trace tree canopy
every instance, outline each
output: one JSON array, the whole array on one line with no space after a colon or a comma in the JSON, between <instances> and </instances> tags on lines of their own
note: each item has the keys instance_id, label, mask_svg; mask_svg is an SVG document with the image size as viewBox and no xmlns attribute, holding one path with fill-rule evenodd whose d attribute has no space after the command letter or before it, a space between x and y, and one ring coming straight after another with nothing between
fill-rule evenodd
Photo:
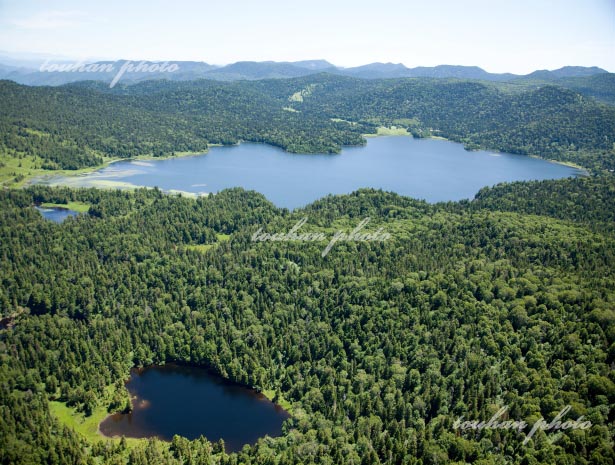
<instances>
[{"instance_id":1,"label":"tree canopy","mask_svg":"<svg viewBox=\"0 0 615 465\"><path fill-rule=\"evenodd\" d=\"M402 464L479 463L612 464L615 336L615 238L612 227L615 186L612 176L579 179L508 184L481 191L475 200L432 205L383 191L361 190L346 196L330 196L294 213L276 208L260 194L234 189L195 200L144 189L131 192L38 187L0 191L0 311L10 324L0 331L0 462L20 464L120 463L321 464ZM225 454L222 444L176 437L170 444L155 440L130 447L123 441L89 443L50 414L49 403L56 400L86 414L101 405L113 411L125 408L127 394L123 385L131 367L172 361L196 363L245 385L276 391L295 406L281 438L266 438L236 454ZM505 404L512 420L550 419L569 404L573 419L582 415L592 423L591 429L562 431L555 442L549 433L539 432L524 446L524 434L508 431L458 432L451 427L457 418L488 419ZM260 226L270 232L288 231L304 215L309 218L305 231L349 230L368 215L371 229L383 228L393 236L384 242L339 242L325 258L320 243L252 242L250 237ZM57 224L44 220L32 205L39 202L65 203L76 200L90 204L90 211Z\"/></svg>"}]
</instances>

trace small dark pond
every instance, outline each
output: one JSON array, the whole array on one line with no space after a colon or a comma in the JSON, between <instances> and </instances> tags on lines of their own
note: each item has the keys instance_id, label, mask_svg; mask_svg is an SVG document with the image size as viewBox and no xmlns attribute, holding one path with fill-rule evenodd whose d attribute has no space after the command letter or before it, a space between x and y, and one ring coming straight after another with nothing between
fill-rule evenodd
<instances>
[{"instance_id":1,"label":"small dark pond","mask_svg":"<svg viewBox=\"0 0 615 465\"><path fill-rule=\"evenodd\" d=\"M123 436L136 438L155 437L169 441L176 434L192 440L202 435L212 442L224 439L226 452L238 451L246 444L252 444L265 435L274 437L282 434L282 423L290 416L285 410L270 401L263 395L249 388L226 380L203 368L170 364L133 370L127 387L133 399L133 411L128 414L115 414L108 417L100 424L100 431L107 436Z\"/></svg>"},{"instance_id":2,"label":"small dark pond","mask_svg":"<svg viewBox=\"0 0 615 465\"><path fill-rule=\"evenodd\" d=\"M54 208L36 206L36 209L41 213L43 217L49 220L53 221L57 223L62 223L66 218L79 214L76 211L64 208L52 207Z\"/></svg>"}]
</instances>

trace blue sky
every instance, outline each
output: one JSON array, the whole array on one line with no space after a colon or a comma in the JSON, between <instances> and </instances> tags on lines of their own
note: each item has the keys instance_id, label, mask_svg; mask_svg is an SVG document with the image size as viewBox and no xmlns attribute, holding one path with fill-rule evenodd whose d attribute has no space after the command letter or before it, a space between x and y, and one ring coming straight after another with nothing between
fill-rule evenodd
<instances>
[{"instance_id":1,"label":"blue sky","mask_svg":"<svg viewBox=\"0 0 615 465\"><path fill-rule=\"evenodd\" d=\"M566 65L599 66L615 72L615 0L526 0L504 1L470 0L416 1L408 0L352 1L314 0L297 2L272 0L239 1L235 0L111 1L64 0L50 1L20 0L0 0L0 50L11 52L34 52L74 58L92 58L170 60L195 60L221 64L242 60L266 60L287 61L322 58L340 66L352 66L374 62L401 62L410 67L443 64L478 65L489 71L524 73L537 69L553 69Z\"/></svg>"}]
</instances>

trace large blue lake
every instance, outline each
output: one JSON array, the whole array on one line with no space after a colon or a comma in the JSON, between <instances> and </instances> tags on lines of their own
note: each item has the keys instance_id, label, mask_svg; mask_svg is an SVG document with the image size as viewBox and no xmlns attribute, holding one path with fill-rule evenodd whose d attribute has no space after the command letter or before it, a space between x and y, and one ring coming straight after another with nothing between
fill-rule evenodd
<instances>
[{"instance_id":1,"label":"large blue lake","mask_svg":"<svg viewBox=\"0 0 615 465\"><path fill-rule=\"evenodd\" d=\"M291 154L269 145L248 143L227 147L214 147L205 155L162 160L118 162L94 173L76 177L56 177L48 179L43 183L79 186L128 187L132 185L156 187L169 191L177 190L196 194L214 192L237 186L262 193L277 206L291 208L303 206L328 194L348 193L363 187L378 188L433 202L473 198L480 188L507 181L552 179L582 175L585 171L531 157L482 151L466 151L461 144L435 139L414 139L410 137L378 137L369 139L366 146L344 148L341 154Z\"/></svg>"}]
</instances>

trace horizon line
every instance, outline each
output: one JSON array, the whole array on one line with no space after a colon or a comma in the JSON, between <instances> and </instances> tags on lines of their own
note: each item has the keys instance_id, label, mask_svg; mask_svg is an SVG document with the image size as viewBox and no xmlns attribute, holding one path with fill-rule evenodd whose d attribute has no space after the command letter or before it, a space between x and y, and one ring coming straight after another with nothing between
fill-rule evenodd
<instances>
[{"instance_id":1,"label":"horizon line","mask_svg":"<svg viewBox=\"0 0 615 465\"><path fill-rule=\"evenodd\" d=\"M372 61L357 65L347 66L338 65L324 58L320 58L285 60L276 60L272 59L258 60L252 60L244 59L222 63L209 62L201 59L153 59L141 58L137 59L127 58L79 57L76 56L72 57L50 54L35 52L14 52L6 50L0 50L0 62L9 66L19 66L17 65L9 65L2 59L7 58L17 61L32 62L40 60L41 64L46 61L55 60L65 62L71 61L80 62L93 63L105 61L124 61L139 62L143 61L156 63L167 62L186 62L201 63L222 68L228 66L239 63L283 63L294 64L299 62L322 61L329 63L332 67L343 70L376 64L404 66L407 69L412 70L418 68L434 68L444 66L472 68L478 68L490 74L509 74L521 76L527 75L539 71L547 71L552 72L567 67L590 68L599 68L611 74L615 72L604 67L595 64L590 66L569 64L563 65L556 68L545 68L535 69L524 74L507 71L490 71L486 68L477 64L454 64L442 63L435 65L421 65L409 66L402 62L382 61ZM23 55L20 58L8 56L1 56L5 54L16 55Z\"/></svg>"}]
</instances>

